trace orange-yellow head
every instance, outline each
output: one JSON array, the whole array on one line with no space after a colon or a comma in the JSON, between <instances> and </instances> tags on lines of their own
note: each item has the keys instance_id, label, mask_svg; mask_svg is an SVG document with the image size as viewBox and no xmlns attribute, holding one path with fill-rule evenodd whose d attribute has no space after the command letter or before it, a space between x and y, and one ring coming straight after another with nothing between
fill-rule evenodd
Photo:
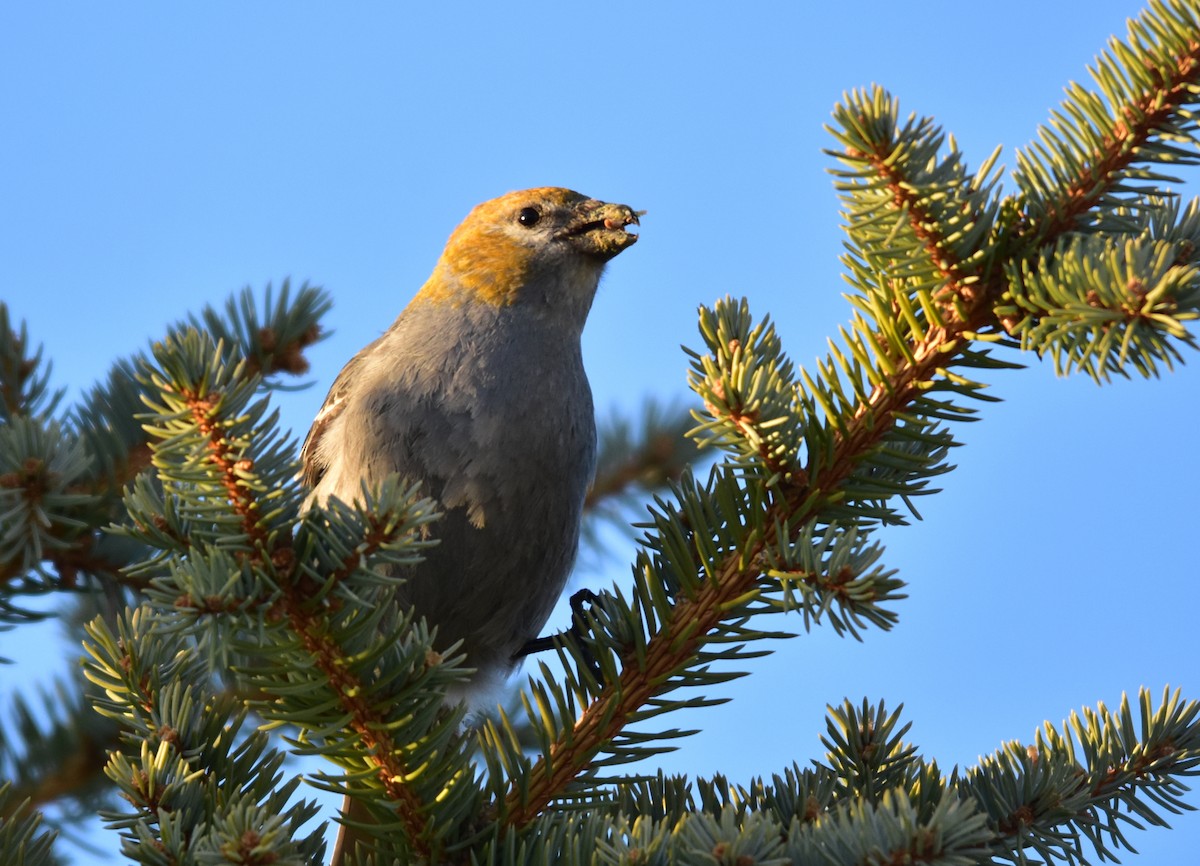
<instances>
[{"instance_id":1,"label":"orange-yellow head","mask_svg":"<svg viewBox=\"0 0 1200 866\"><path fill-rule=\"evenodd\" d=\"M552 186L509 193L476 206L452 234L429 280L418 295L418 300L458 305L475 301L504 307L527 299L528 292L542 292L552 285L590 284L592 292L605 263L638 240L627 228L639 224L640 214L626 205L601 202L571 190Z\"/></svg>"}]
</instances>

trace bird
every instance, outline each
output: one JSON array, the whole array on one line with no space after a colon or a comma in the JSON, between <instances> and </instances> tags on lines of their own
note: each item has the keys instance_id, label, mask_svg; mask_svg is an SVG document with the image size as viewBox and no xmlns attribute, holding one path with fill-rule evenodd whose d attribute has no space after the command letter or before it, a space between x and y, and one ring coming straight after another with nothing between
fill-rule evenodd
<instances>
[{"instance_id":1,"label":"bird","mask_svg":"<svg viewBox=\"0 0 1200 866\"><path fill-rule=\"evenodd\" d=\"M585 497L595 470L596 438L593 401L582 358L581 336L607 262L638 241L641 212L555 186L511 192L476 206L450 236L432 274L385 332L351 358L336 378L301 448L301 479L308 489L305 508L336 498L349 504L393 474L419 485L441 513L430 533L437 541L418 564L404 567L395 599L437 628L437 643L444 647L459 642L474 675L460 699L478 706L518 666L520 649L539 634L565 585L578 547Z\"/></svg>"}]
</instances>

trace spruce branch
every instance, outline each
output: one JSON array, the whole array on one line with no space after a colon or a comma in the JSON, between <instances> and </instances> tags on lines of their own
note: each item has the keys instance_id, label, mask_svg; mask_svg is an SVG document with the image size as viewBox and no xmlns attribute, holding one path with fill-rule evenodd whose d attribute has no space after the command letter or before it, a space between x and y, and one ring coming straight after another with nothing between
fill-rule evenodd
<instances>
[{"instance_id":1,"label":"spruce branch","mask_svg":"<svg viewBox=\"0 0 1200 866\"><path fill-rule=\"evenodd\" d=\"M1129 232L1117 240L1097 235L1076 235L1064 238L1033 260L1009 265L1010 284L1020 288L1007 294L1001 311L1025 346L1052 356L1056 372L1064 374L1080 369L1100 383L1116 375L1128 377L1131 369L1146 377L1158 375L1160 366L1170 369L1184 359L1179 347L1196 348L1196 341L1185 326L1200 317L1200 278L1195 253L1200 236L1200 208L1194 200L1182 212L1176 199L1159 199L1149 208L1128 214Z\"/></svg>"},{"instance_id":2,"label":"spruce branch","mask_svg":"<svg viewBox=\"0 0 1200 866\"><path fill-rule=\"evenodd\" d=\"M1052 129L1039 131L1041 140L1018 154L1017 184L1021 187L1022 218L1019 233L1035 250L1072 231L1110 228L1120 231L1122 220L1109 218L1109 211L1141 201L1148 182L1161 184L1175 180L1142 166L1157 163L1187 165L1197 161L1191 111L1196 101L1195 83L1200 72L1200 13L1189 0L1153 0L1148 11L1129 22L1126 42L1114 38L1089 71L1098 88L1098 93L1072 83L1062 108L1051 116Z\"/></svg>"},{"instance_id":3,"label":"spruce branch","mask_svg":"<svg viewBox=\"0 0 1200 866\"><path fill-rule=\"evenodd\" d=\"M605 549L601 528L607 525L626 532L648 496L663 491L680 478L698 455L695 446L685 435L692 425L690 413L677 405L645 400L636 422L616 411L599 424L597 462L594 479L584 501L584 518L581 542L590 552L599 553Z\"/></svg>"},{"instance_id":4,"label":"spruce branch","mask_svg":"<svg viewBox=\"0 0 1200 866\"><path fill-rule=\"evenodd\" d=\"M331 690L336 694L362 749L373 758L371 762L384 792L394 806L396 818L410 842L413 854L428 861L434 849L426 815L430 805L422 801L415 790L404 782L418 768L406 761L404 744L396 741L388 728L386 716L364 698L367 693L362 680L355 675L346 652L328 633L328 622L285 593L282 608L291 629L298 637L313 662L328 679Z\"/></svg>"},{"instance_id":5,"label":"spruce branch","mask_svg":"<svg viewBox=\"0 0 1200 866\"><path fill-rule=\"evenodd\" d=\"M721 701L680 695L743 675L737 665L763 652L759 615L799 609L805 630L827 620L839 634L892 626L901 588L870 534L881 525L900 524L949 464L951 421L972 420L969 400L988 400L981 372L1017 366L992 355L993 343L1051 355L1060 370L1152 375L1180 360L1200 308L1200 213L1160 195L1160 165L1196 162L1193 112L1200 81L1197 4L1168 0L1154 5L1097 66L1098 95L1074 86L1041 142L1019 158L1018 194L1001 198L995 153L976 173L930 119L900 119L898 103L882 89L851 93L835 113L853 317L813 371L794 367L768 319L755 320L746 301L723 300L699 314L704 351L691 352L690 384L700 400L690 438L722 458L703 481L651 440L622 442L588 503L601 509L642 478L673 482L651 507L630 587L615 586L577 616L580 634L558 646L563 676L543 665L520 698L541 755L531 758L506 715L478 730L479 778L461 731L462 711L444 708L446 690L465 680L460 657L434 652L435 634L412 612L394 609L395 568L422 555L431 507L398 481L362 493L361 503L305 509L289 442L276 434L261 375L303 369L302 352L320 333L289 305L286 290L261 319L248 294L182 324L147 357L120 370L75 427L26 412L0 432L0 499L16 530L0 537L4 586L25 570L99 570L113 538L144 549L124 556L143 603L115 625L92 624L88 676L105 690L96 705L130 733L107 770L134 810L108 813L130 857L145 862L316 862L317 834L298 835L312 809L286 803L299 780L282 782L266 730L282 728L295 751L325 757L340 769L315 783L355 797L377 823L345 815L375 841L378 860L572 862L1027 862L1029 855L1082 864L1085 841L1104 858L1128 844L1124 831L1185 807L1182 780L1200 768L1200 708L1168 693L1157 707L1142 693L1139 732L1132 709L1088 711L948 778L903 740L909 728L881 704L830 708L826 761L749 783L601 775L612 767L662 751L688 731L645 729L665 713ZM83 431L85 470L45 472L27 457L69 444L71 429ZM37 404L27 359L11 365L0 350L0 382L18 405ZM144 431L109 417L133 395L147 399ZM97 513L124 525L119 535L96 536ZM247 705L265 722L251 731ZM221 676L241 691L216 690Z\"/></svg>"},{"instance_id":6,"label":"spruce branch","mask_svg":"<svg viewBox=\"0 0 1200 866\"><path fill-rule=\"evenodd\" d=\"M318 320L328 311L332 301L323 289L305 284L293 293L289 280L284 280L277 296L269 284L263 293L262 312L258 312L254 293L247 287L227 298L224 315L213 306L206 305L199 315L192 315L168 329L168 338L196 329L207 330L226 349L231 366L241 361L244 376L257 376L261 386L283 387L273 373L303 374L308 369L302 351L325 337ZM92 388L72 415L72 424L87 442L95 463L93 484L119 497L123 487L149 466L150 453L146 431L135 420L142 410L141 397L144 387L144 372L152 362L143 352L116 362L105 382Z\"/></svg>"},{"instance_id":7,"label":"spruce branch","mask_svg":"<svg viewBox=\"0 0 1200 866\"><path fill-rule=\"evenodd\" d=\"M601 428L599 435L596 475L584 503L585 510L608 516L621 504L640 494L662 488L682 475L691 459L695 458L695 449L684 436L691 426L689 413L675 406L663 406L647 400L639 414L637 431L629 419L615 412Z\"/></svg>"},{"instance_id":8,"label":"spruce branch","mask_svg":"<svg viewBox=\"0 0 1200 866\"><path fill-rule=\"evenodd\" d=\"M1181 799L1187 788L1179 779L1200 774L1200 703L1180 700L1180 694L1165 690L1156 707L1148 690L1141 689L1138 696L1136 716L1126 696L1115 713L1104 706L1072 715L1059 731L1047 723L1028 746L1015 741L971 769L958 783L959 796L975 800L995 834L990 846L995 854L1018 863L1027 862L1026 849L1038 856L1070 863L1087 863L1081 844L1087 842L1102 859L1115 859L1114 849L1134 850L1122 827L1141 829L1146 825L1166 825L1156 808L1175 813L1194 808Z\"/></svg>"},{"instance_id":9,"label":"spruce branch","mask_svg":"<svg viewBox=\"0 0 1200 866\"><path fill-rule=\"evenodd\" d=\"M56 834L52 831L41 830L42 815L31 809L28 802L12 802L15 798L10 783L0 783L0 849L10 866L55 866L58 862L51 849Z\"/></svg>"},{"instance_id":10,"label":"spruce branch","mask_svg":"<svg viewBox=\"0 0 1200 866\"><path fill-rule=\"evenodd\" d=\"M7 423L19 417L40 418L52 417L62 396L62 390L52 391L49 386L51 367L50 362L43 362L43 347L33 349L25 322L14 330L7 304L0 301L0 351L0 419Z\"/></svg>"},{"instance_id":11,"label":"spruce branch","mask_svg":"<svg viewBox=\"0 0 1200 866\"><path fill-rule=\"evenodd\" d=\"M506 836L507 852L571 851L581 863L601 852L633 862L670 862L731 854L793 864L925 862L947 864L1052 862L1089 863L1085 843L1103 859L1114 859L1117 849L1132 850L1122 828L1165 823L1154 809L1184 810L1182 778L1196 774L1200 765L1200 705L1166 691L1157 703L1142 689L1134 711L1124 698L1118 711L1085 711L1057 729L1047 724L1030 745L1013 742L967 771L946 777L903 739L909 729L898 712L879 705L845 703L828 710L825 759L807 768L791 767L772 777L734 785L721 775L708 779L655 776L617 781L610 799L591 803L588 810L554 810L535 820L536 832Z\"/></svg>"},{"instance_id":12,"label":"spruce branch","mask_svg":"<svg viewBox=\"0 0 1200 866\"><path fill-rule=\"evenodd\" d=\"M158 550L137 568L150 582L143 610L159 634L185 640L213 670L232 677L269 725L295 727L294 747L338 763L344 772L316 780L324 787L360 796L379 823L373 829L401 856L436 860L452 827L475 812L466 752L457 731L462 711L443 710L445 688L464 679L460 657L444 657L432 651L434 635L419 621L388 603L398 579L391 568L412 563L428 545L422 529L437 516L413 488L392 480L378 490L365 490L352 507L339 502L302 511L293 443L280 439L257 380L208 334L189 330L154 346L154 366L146 371L149 434L158 484L136 484L125 499L131 523L118 531Z\"/></svg>"},{"instance_id":13,"label":"spruce branch","mask_svg":"<svg viewBox=\"0 0 1200 866\"><path fill-rule=\"evenodd\" d=\"M81 678L73 677L68 681L58 680L46 687L37 689L37 703L24 694L12 694L4 723L0 725L0 777L10 780L11 797L0 803L0 819L11 816L5 810L26 802L35 809L52 802L73 801L67 811L69 818L92 814L97 801L104 799L103 770L108 751L117 746L117 728L95 714L83 696L87 689Z\"/></svg>"},{"instance_id":14,"label":"spruce branch","mask_svg":"<svg viewBox=\"0 0 1200 866\"><path fill-rule=\"evenodd\" d=\"M61 418L54 417L60 394L49 391L49 366L42 363L40 348L33 352L26 327L12 328L7 305L0 303L0 333L11 338L0 342L0 399L4 421L0 433L0 619L13 622L37 618L30 610L11 601L12 597L95 586L144 588L121 571L143 553L102 533L102 527L121 517L121 491L150 465L150 452L145 432L135 420L145 385L140 379L150 360L142 353L116 364L104 383L89 390L79 405ZM306 285L294 293L286 280L277 295L268 286L262 315L249 288L230 298L224 315L208 306L193 320L231 339L226 345L232 360L243 358L242 375L249 376L253 371L302 373L305 368L303 351L322 336L317 322L331 304L325 292ZM181 322L172 332L179 333L191 326Z\"/></svg>"},{"instance_id":15,"label":"spruce branch","mask_svg":"<svg viewBox=\"0 0 1200 866\"><path fill-rule=\"evenodd\" d=\"M1179 70L1177 77L1150 77L1156 95L1133 94L1120 137L1103 140L1115 154L1087 176L1089 194L1068 222L1063 208L1035 211L1028 201L998 198L994 153L980 173L969 175L955 147L927 120L899 123L897 103L881 90L852 94L835 113L846 171L840 173L851 245L846 259L856 288L856 316L815 376L802 370L799 383L767 322L753 324L745 303L726 301L700 313L707 354L694 354L692 386L706 406L695 434L702 443L728 452L728 472L716 472L698 497L678 488L679 507L646 538L656 557L639 562L635 603L614 592L596 618L588 649L603 674L604 687L587 674L583 654L564 649L569 672L565 691L533 680L527 706L540 723L544 752L532 766L507 753L504 723L484 735L484 748L496 752L491 763L512 773L503 814L509 826L528 826L575 783L596 784L595 769L638 751L620 740L630 725L682 704L663 701L663 695L680 686L719 681L705 666L709 641L758 636L739 624L770 605L754 605L769 589L774 549L789 549L819 526L843 525L856 530L904 520L891 502L930 492L927 481L950 468L944 458L954 441L942 423L972 416L955 398L987 399L970 370L1014 367L991 356L988 343L1010 343L998 329L997 307L1010 289L1010 268L1076 231L1080 216L1109 209L1137 162L1181 159L1162 139L1191 139L1191 107L1200 81L1200 67L1193 62L1195 21L1183 3L1159 4L1134 28L1133 62ZM1153 335L1188 337L1175 318L1139 304L1136 319L1155 323ZM1151 300L1168 304L1192 297L1194 280L1178 273ZM1179 249L1139 260L1143 267L1177 257ZM1076 177L1061 195L1074 203L1080 181ZM1163 15L1190 22L1185 26L1155 24ZM1011 229L1014 211L1033 229ZM1149 213L1156 209L1137 201L1124 207ZM1144 357L1125 348L1117 361ZM1149 273L1147 287L1163 282Z\"/></svg>"},{"instance_id":16,"label":"spruce branch","mask_svg":"<svg viewBox=\"0 0 1200 866\"><path fill-rule=\"evenodd\" d=\"M207 332L216 340L233 349L236 356L245 361L245 374L261 377L264 385L280 385L270 376L280 372L301 376L308 371L309 365L303 353L307 348L329 335L320 328L319 321L330 309L332 302L325 292L303 284L293 299L290 280L284 279L277 296L269 283L263 294L261 315L253 292L247 287L225 300L224 315L212 306L206 306L199 315L193 314L172 329L177 332L192 328Z\"/></svg>"},{"instance_id":17,"label":"spruce branch","mask_svg":"<svg viewBox=\"0 0 1200 866\"><path fill-rule=\"evenodd\" d=\"M238 850L254 838L253 848L268 845L257 862L317 863L324 848L321 827L294 841L302 826L317 814L315 804L304 802L287 805L300 779L283 782L280 770L285 755L269 746L264 731L246 731L247 713L229 698L210 689L209 663L195 646L181 647L171 634L155 628L154 611L144 606L121 619L115 632L99 619L88 626L90 658L84 672L105 694L95 703L98 712L123 724L127 748L111 755L105 771L133 809L104 811L112 827L123 831L123 852L134 861L151 864L205 862L206 852Z\"/></svg>"},{"instance_id":18,"label":"spruce branch","mask_svg":"<svg viewBox=\"0 0 1200 866\"><path fill-rule=\"evenodd\" d=\"M676 615L653 636L644 649L644 665L629 664L623 667L620 677L583 711L570 730L570 738L551 743L541 760L528 774L528 784L509 793L505 812L507 821L516 827L526 824L543 811L587 765L578 762L578 756L593 754L616 737L639 708L644 707L663 690L662 686L695 659L703 637L716 628L729 603L744 595L727 575L718 575L716 580L706 584L696 596L683 599L675 604ZM568 760L556 760L561 752L569 755ZM542 761L550 772L541 769Z\"/></svg>"},{"instance_id":19,"label":"spruce branch","mask_svg":"<svg viewBox=\"0 0 1200 866\"><path fill-rule=\"evenodd\" d=\"M18 415L0 429L0 548L0 621L17 622L40 618L37 614L8 600L16 596L41 594L79 587L80 568L105 568L105 563L90 556L91 539L89 531L96 514L97 498L76 488L89 467L86 451L55 421Z\"/></svg>"}]
</instances>

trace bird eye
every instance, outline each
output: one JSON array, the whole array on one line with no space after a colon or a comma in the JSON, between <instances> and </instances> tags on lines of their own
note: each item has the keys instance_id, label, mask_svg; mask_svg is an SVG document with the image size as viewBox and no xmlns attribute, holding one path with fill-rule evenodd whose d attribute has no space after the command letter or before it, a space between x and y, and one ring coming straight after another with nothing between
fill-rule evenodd
<instances>
[{"instance_id":1,"label":"bird eye","mask_svg":"<svg viewBox=\"0 0 1200 866\"><path fill-rule=\"evenodd\" d=\"M537 208L530 206L522 209L518 215L518 222L525 227L530 228L536 225L541 220L541 214Z\"/></svg>"}]
</instances>

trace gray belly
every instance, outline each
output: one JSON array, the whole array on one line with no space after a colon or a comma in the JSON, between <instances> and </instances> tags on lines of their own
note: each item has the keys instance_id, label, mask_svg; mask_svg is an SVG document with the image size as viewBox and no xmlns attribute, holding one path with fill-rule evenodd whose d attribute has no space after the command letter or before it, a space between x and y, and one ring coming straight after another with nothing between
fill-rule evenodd
<instances>
[{"instance_id":1,"label":"gray belly","mask_svg":"<svg viewBox=\"0 0 1200 866\"><path fill-rule=\"evenodd\" d=\"M512 656L541 630L566 582L578 546L581 492L572 497L560 496L553 502L543 501L534 507L516 500L493 509L483 526L474 526L465 507L454 508L443 515L431 529L439 544L427 551L425 561L409 569L398 597L439 630L435 646L442 650L461 639L470 667L510 670L513 665Z\"/></svg>"},{"instance_id":2,"label":"gray belly","mask_svg":"<svg viewBox=\"0 0 1200 866\"><path fill-rule=\"evenodd\" d=\"M592 401L576 340L560 345L529 338L426 361L426 368L409 361L395 366L404 373L398 378L381 377L347 413L343 422L361 435L361 453L345 463L365 467L367 482L378 483L391 472L421 484L421 493L437 501L442 517L429 527L438 544L425 552L424 562L408 568L398 598L438 630L435 647L442 650L461 640L470 667L505 673L513 668L512 655L541 630L566 581L577 550L583 501L594 469L596 443ZM357 477L328 482L331 493L362 481Z\"/></svg>"}]
</instances>

